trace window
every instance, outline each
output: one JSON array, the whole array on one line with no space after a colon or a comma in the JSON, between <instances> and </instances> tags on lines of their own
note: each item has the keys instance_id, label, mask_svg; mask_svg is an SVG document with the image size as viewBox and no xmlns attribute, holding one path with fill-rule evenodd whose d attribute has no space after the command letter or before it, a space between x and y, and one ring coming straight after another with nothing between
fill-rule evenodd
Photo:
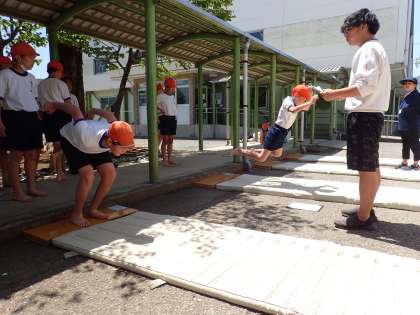
<instances>
[{"instance_id":1,"label":"window","mask_svg":"<svg viewBox=\"0 0 420 315\"><path fill-rule=\"evenodd\" d=\"M138 93L139 105L140 106L147 106L147 96L146 85L142 85L139 89Z\"/></svg>"},{"instance_id":2,"label":"window","mask_svg":"<svg viewBox=\"0 0 420 315\"><path fill-rule=\"evenodd\" d=\"M251 35L262 41L264 40L264 30L260 30L258 31L250 32Z\"/></svg>"},{"instance_id":3,"label":"window","mask_svg":"<svg viewBox=\"0 0 420 315\"><path fill-rule=\"evenodd\" d=\"M189 104L189 81L187 80L177 80L177 89L176 93L177 99L177 104Z\"/></svg>"},{"instance_id":4,"label":"window","mask_svg":"<svg viewBox=\"0 0 420 315\"><path fill-rule=\"evenodd\" d=\"M94 59L94 74L96 74L103 73L107 71L106 63L103 60L99 59Z\"/></svg>"},{"instance_id":5,"label":"window","mask_svg":"<svg viewBox=\"0 0 420 315\"><path fill-rule=\"evenodd\" d=\"M100 100L101 107L102 109L111 111L111 107L114 103L116 99L116 97L101 97Z\"/></svg>"}]
</instances>

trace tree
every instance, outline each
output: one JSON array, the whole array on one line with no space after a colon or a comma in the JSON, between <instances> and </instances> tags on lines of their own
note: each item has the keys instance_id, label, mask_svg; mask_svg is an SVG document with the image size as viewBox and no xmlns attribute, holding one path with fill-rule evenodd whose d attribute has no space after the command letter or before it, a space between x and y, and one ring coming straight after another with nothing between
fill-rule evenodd
<instances>
[{"instance_id":1,"label":"tree","mask_svg":"<svg viewBox=\"0 0 420 315\"><path fill-rule=\"evenodd\" d=\"M38 24L23 21L10 17L6 17L0 16L0 55L5 55L9 53L11 45L19 41L25 41L30 42L33 46L38 47L42 47L47 45L48 41L44 34L42 32L42 27Z\"/></svg>"},{"instance_id":2,"label":"tree","mask_svg":"<svg viewBox=\"0 0 420 315\"><path fill-rule=\"evenodd\" d=\"M232 9L233 4L233 0L191 0L190 2L199 7L200 7L216 16L223 20L228 21L229 21L234 17Z\"/></svg>"}]
</instances>

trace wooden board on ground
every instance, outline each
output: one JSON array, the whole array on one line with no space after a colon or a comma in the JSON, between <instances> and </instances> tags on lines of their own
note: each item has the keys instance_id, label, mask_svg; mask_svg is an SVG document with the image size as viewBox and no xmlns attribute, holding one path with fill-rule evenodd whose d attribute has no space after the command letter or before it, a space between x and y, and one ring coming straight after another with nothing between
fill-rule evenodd
<instances>
[{"instance_id":1,"label":"wooden board on ground","mask_svg":"<svg viewBox=\"0 0 420 315\"><path fill-rule=\"evenodd\" d=\"M224 174L214 174L193 182L193 186L203 188L210 188L215 189L216 185L222 182L233 179L239 176L241 174L226 173L222 173Z\"/></svg>"},{"instance_id":2,"label":"wooden board on ground","mask_svg":"<svg viewBox=\"0 0 420 315\"><path fill-rule=\"evenodd\" d=\"M52 223L29 229L23 231L24 236L38 243L44 244L48 244L51 240L62 235L81 229L81 228L70 222L69 219L64 219ZM131 214L137 212L137 210L132 208L122 207L120 209L114 210L110 207L99 210L110 215L110 220L120 218ZM94 225L106 222L109 220L103 219L89 218L91 225Z\"/></svg>"},{"instance_id":3,"label":"wooden board on ground","mask_svg":"<svg viewBox=\"0 0 420 315\"><path fill-rule=\"evenodd\" d=\"M301 159L302 158L302 154L298 153L289 153L291 154L287 154L284 158L285 160L289 160L296 161Z\"/></svg>"}]
</instances>

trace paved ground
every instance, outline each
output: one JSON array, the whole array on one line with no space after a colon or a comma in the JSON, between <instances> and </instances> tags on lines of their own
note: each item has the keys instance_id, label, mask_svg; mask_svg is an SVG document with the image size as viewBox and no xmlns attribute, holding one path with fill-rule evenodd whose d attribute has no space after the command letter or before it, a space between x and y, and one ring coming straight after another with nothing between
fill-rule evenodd
<instances>
[{"instance_id":1,"label":"paved ground","mask_svg":"<svg viewBox=\"0 0 420 315\"><path fill-rule=\"evenodd\" d=\"M62 250L51 247L40 246L20 239L0 244L0 314L195 314L258 314L252 311L168 285L152 290L148 288L149 279L79 256L64 260ZM285 207L295 199L193 188L183 190L127 205L144 211L190 217L211 222L300 237L318 239L326 239L345 245L362 247L392 254L420 259L420 213L388 209L377 209L377 214L380 220L379 229L374 232L359 232L353 233L333 228L333 221L341 216L339 210L352 208L352 205L322 202L315 202L324 206L319 213L290 210ZM327 178L333 180L357 181L357 177L315 174L287 173L279 171L254 170L253 173L281 176L287 176L311 178ZM418 187L418 183L384 181L383 184L410 187ZM391 144L388 157L398 157L400 144Z\"/></svg>"}]
</instances>

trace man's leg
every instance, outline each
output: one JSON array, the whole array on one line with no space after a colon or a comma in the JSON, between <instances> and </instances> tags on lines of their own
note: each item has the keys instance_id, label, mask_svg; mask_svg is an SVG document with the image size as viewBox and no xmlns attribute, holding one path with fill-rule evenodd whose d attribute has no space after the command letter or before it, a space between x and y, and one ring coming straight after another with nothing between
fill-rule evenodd
<instances>
[{"instance_id":1,"label":"man's leg","mask_svg":"<svg viewBox=\"0 0 420 315\"><path fill-rule=\"evenodd\" d=\"M405 132L404 131L401 135L402 143L402 162L401 164L407 165L410 157L410 147L409 140Z\"/></svg>"},{"instance_id":2,"label":"man's leg","mask_svg":"<svg viewBox=\"0 0 420 315\"><path fill-rule=\"evenodd\" d=\"M409 140L409 144L414 156L414 161L413 165L417 166L419 162L420 158L420 145L419 138L416 133L417 132L411 132L411 134Z\"/></svg>"},{"instance_id":3,"label":"man's leg","mask_svg":"<svg viewBox=\"0 0 420 315\"><path fill-rule=\"evenodd\" d=\"M24 156L24 164L26 176L27 176L28 194L31 195L39 197L43 197L47 196L47 193L39 190L37 189L35 184L36 178L36 169L38 157L38 150L29 150L23 152Z\"/></svg>"},{"instance_id":4,"label":"man's leg","mask_svg":"<svg viewBox=\"0 0 420 315\"><path fill-rule=\"evenodd\" d=\"M89 206L88 216L92 217L104 219L108 219L108 215L97 210L104 198L110 190L117 176L115 168L112 163L105 163L97 166L97 170L100 175L101 179L98 187L96 190L94 198L90 207Z\"/></svg>"},{"instance_id":5,"label":"man's leg","mask_svg":"<svg viewBox=\"0 0 420 315\"><path fill-rule=\"evenodd\" d=\"M371 172L359 171L359 185L360 205L358 214L360 221L365 221L369 218L371 210L373 207L375 198L379 188L380 184L380 173L379 168L375 172Z\"/></svg>"},{"instance_id":6,"label":"man's leg","mask_svg":"<svg viewBox=\"0 0 420 315\"><path fill-rule=\"evenodd\" d=\"M91 165L87 165L82 167L78 170L79 178L76 188L75 199L75 204L72 210L70 219L72 223L81 227L86 227L90 225L90 222L84 217L83 213L83 209L90 190L93 184L94 180L94 171Z\"/></svg>"}]
</instances>

